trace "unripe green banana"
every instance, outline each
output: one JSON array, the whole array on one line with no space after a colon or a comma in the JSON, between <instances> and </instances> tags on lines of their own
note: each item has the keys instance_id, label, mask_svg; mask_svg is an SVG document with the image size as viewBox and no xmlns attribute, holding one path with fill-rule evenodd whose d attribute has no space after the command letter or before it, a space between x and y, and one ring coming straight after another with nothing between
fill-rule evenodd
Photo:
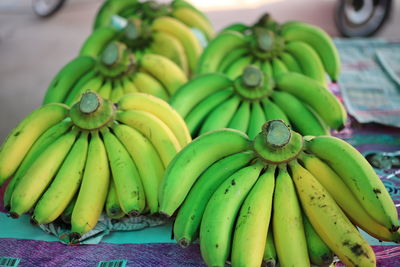
<instances>
[{"instance_id":1,"label":"unripe green banana","mask_svg":"<svg viewBox=\"0 0 400 267\"><path fill-rule=\"evenodd\" d=\"M234 115L230 121L228 125L228 128L236 129L243 132L247 132L250 120L251 113L250 105L251 101L241 101L240 105Z\"/></svg>"},{"instance_id":2,"label":"unripe green banana","mask_svg":"<svg viewBox=\"0 0 400 267\"><path fill-rule=\"evenodd\" d=\"M224 71L225 74L232 80L234 80L243 74L244 69L249 65L250 65L252 61L252 56L250 55L246 55L248 56L243 56L239 58L230 64Z\"/></svg>"},{"instance_id":3,"label":"unripe green banana","mask_svg":"<svg viewBox=\"0 0 400 267\"><path fill-rule=\"evenodd\" d=\"M170 216L177 210L184 200L190 189L202 172L208 168L212 164L218 160L229 155L243 151L248 149L250 144L248 137L244 134L236 130L226 129L224 130L216 131L205 134L197 138L185 147L176 155L171 163L167 168L165 172L164 178L160 187L159 199L160 203L160 213Z\"/></svg>"},{"instance_id":4,"label":"unripe green banana","mask_svg":"<svg viewBox=\"0 0 400 267\"><path fill-rule=\"evenodd\" d=\"M225 266L225 263L230 253L232 236L234 228L235 219L246 196L256 182L264 166L260 161L255 163L236 172L223 182L213 194L206 207L200 227L200 246L201 254L205 262L209 266Z\"/></svg>"},{"instance_id":5,"label":"unripe green banana","mask_svg":"<svg viewBox=\"0 0 400 267\"><path fill-rule=\"evenodd\" d=\"M265 248L264 252L263 259L262 267L275 267L275 266L277 262L277 258L274 241L273 235L272 224L270 221L270 225L268 229L268 233L267 235Z\"/></svg>"},{"instance_id":6,"label":"unripe green banana","mask_svg":"<svg viewBox=\"0 0 400 267\"><path fill-rule=\"evenodd\" d=\"M108 44L117 38L119 31L114 28L109 26L105 26L97 29L86 39L81 48L79 54L81 56L89 56L95 58L97 58L103 51Z\"/></svg>"},{"instance_id":7,"label":"unripe green banana","mask_svg":"<svg viewBox=\"0 0 400 267\"><path fill-rule=\"evenodd\" d=\"M287 117L284 111L277 105L268 98L265 98L261 100L261 104L263 108L265 115L265 117L266 121L273 120L283 120L286 124L290 125L289 119Z\"/></svg>"},{"instance_id":8,"label":"unripe green banana","mask_svg":"<svg viewBox=\"0 0 400 267\"><path fill-rule=\"evenodd\" d=\"M285 64L285 65L290 72L302 73L302 70L300 65L292 55L286 52L284 52L279 55L280 60Z\"/></svg>"},{"instance_id":9,"label":"unripe green banana","mask_svg":"<svg viewBox=\"0 0 400 267\"><path fill-rule=\"evenodd\" d=\"M229 88L229 89L218 91L212 94L206 98L194 107L185 118L186 124L192 136L197 136L200 128L204 121L210 113L213 110L222 103L232 96L233 90ZM233 126L228 128L234 128Z\"/></svg>"},{"instance_id":10,"label":"unripe green banana","mask_svg":"<svg viewBox=\"0 0 400 267\"><path fill-rule=\"evenodd\" d=\"M276 57L272 59L271 64L273 76L275 80L283 73L284 73L288 72L288 68L286 66L279 58Z\"/></svg>"},{"instance_id":11,"label":"unripe green banana","mask_svg":"<svg viewBox=\"0 0 400 267\"><path fill-rule=\"evenodd\" d=\"M249 266L259 267L262 262L266 243L266 238L270 222L275 182L275 166L271 165L258 179L256 183L248 194L242 206L235 226L232 244L231 261L233 266Z\"/></svg>"},{"instance_id":12,"label":"unripe green banana","mask_svg":"<svg viewBox=\"0 0 400 267\"><path fill-rule=\"evenodd\" d=\"M125 215L121 208L113 179L111 179L107 196L105 207L106 212L108 217L112 218L113 219L119 219L123 217Z\"/></svg>"},{"instance_id":13,"label":"unripe green banana","mask_svg":"<svg viewBox=\"0 0 400 267\"><path fill-rule=\"evenodd\" d=\"M227 68L232 64L239 59L239 58L248 56L250 53L249 49L245 47L240 47L238 48L233 50L224 57L218 67L218 72L226 73Z\"/></svg>"},{"instance_id":14,"label":"unripe green banana","mask_svg":"<svg viewBox=\"0 0 400 267\"><path fill-rule=\"evenodd\" d=\"M133 74L131 78L139 92L141 92L153 95L166 101L167 101L169 97L167 89L162 85L162 83L155 78L149 74L144 72L137 72Z\"/></svg>"},{"instance_id":15,"label":"unripe green banana","mask_svg":"<svg viewBox=\"0 0 400 267\"><path fill-rule=\"evenodd\" d=\"M203 216L204 211L209 200L220 184L238 170L248 165L255 156L252 152L247 151L234 154L221 159L213 164L203 172L190 191L180 209L175 220L173 230L174 236L178 243L183 247L187 247L198 237L201 220Z\"/></svg>"},{"instance_id":16,"label":"unripe green banana","mask_svg":"<svg viewBox=\"0 0 400 267\"><path fill-rule=\"evenodd\" d=\"M247 132L250 139L254 139L255 136L261 131L262 127L262 126L266 121L264 113L264 111L261 106L261 104L257 101L255 101L251 103L251 108L249 126Z\"/></svg>"},{"instance_id":17,"label":"unripe green banana","mask_svg":"<svg viewBox=\"0 0 400 267\"><path fill-rule=\"evenodd\" d=\"M310 266L309 256L308 255L306 238L302 218L300 203L297 197L296 189L285 165L281 165L279 168L279 172L276 181L273 205L272 227L276 251L281 266ZM296 239L296 243L292 241Z\"/></svg>"}]
</instances>

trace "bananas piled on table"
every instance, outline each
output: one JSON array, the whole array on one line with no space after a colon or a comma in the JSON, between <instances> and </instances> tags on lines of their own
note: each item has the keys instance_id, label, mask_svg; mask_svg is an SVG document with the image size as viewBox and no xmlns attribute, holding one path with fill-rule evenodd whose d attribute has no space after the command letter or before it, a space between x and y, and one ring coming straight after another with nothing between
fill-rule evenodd
<instances>
[{"instance_id":1,"label":"bananas piled on table","mask_svg":"<svg viewBox=\"0 0 400 267\"><path fill-rule=\"evenodd\" d=\"M61 69L53 79L48 88L44 100L44 104L51 103L63 103L70 105L76 102L85 91L90 90L98 92L101 97L108 99L115 103L124 95L133 92L144 92L166 100L182 85L187 82L186 76L183 72L177 65L167 58L156 54L147 54L138 58L122 43L115 41L108 44L100 56L96 59L86 56L80 56L71 61Z\"/></svg>"},{"instance_id":2,"label":"bananas piled on table","mask_svg":"<svg viewBox=\"0 0 400 267\"><path fill-rule=\"evenodd\" d=\"M325 31L318 27L304 22L296 21L289 21L280 25L267 14L260 18L260 20L252 26L248 26L241 24L234 24L227 27L223 30L212 40L204 51L199 61L197 73L221 72L225 73L232 78L236 78L248 64L257 64L264 70L268 71L272 70L273 77L284 71L298 72L322 82L326 84L326 75L327 73L332 81L337 81L340 71L340 60L338 52L331 38Z\"/></svg>"},{"instance_id":3,"label":"bananas piled on table","mask_svg":"<svg viewBox=\"0 0 400 267\"><path fill-rule=\"evenodd\" d=\"M282 120L273 120L265 123L260 133L252 140L240 131L229 129L217 130L203 135L194 140L179 152L166 170L159 197L160 205L160 213L170 217L176 214L173 230L174 237L182 247L186 247L199 238L201 255L208 266L224 266L228 259L233 266L260 266L263 261L271 266L277 261L283 266L310 266L310 262L320 266L331 263L335 254L347 266L375 266L376 262L374 252L362 235L357 231L356 225L378 239L400 242L399 222L396 208L389 194L379 178L363 156L354 148L346 142L332 136L304 137L293 131Z\"/></svg>"},{"instance_id":4,"label":"bananas piled on table","mask_svg":"<svg viewBox=\"0 0 400 267\"><path fill-rule=\"evenodd\" d=\"M140 2L136 0L112 0L104 2L99 11L95 20L95 28L93 32L87 39L81 48L80 55L97 56L110 41L117 40L124 42L138 56L143 54L152 53L162 55L174 61L188 76L194 73L198 59L202 51L202 44L212 37L214 33L213 29L206 16L188 3L182 0L173 1L170 5L166 4L159 4L154 1L150 1ZM198 38L191 28L195 28L201 33L205 35L204 40ZM119 22L112 23L113 18L117 17Z\"/></svg>"},{"instance_id":5,"label":"bananas piled on table","mask_svg":"<svg viewBox=\"0 0 400 267\"><path fill-rule=\"evenodd\" d=\"M248 134L250 138L254 138L257 134L266 120L282 119L300 133L304 135L312 135L316 136L329 134L330 129L339 130L344 127L347 115L343 106L335 96L324 85L313 79L301 74L293 72L281 73L275 80L270 72L262 71L255 65L247 65L241 75L235 79L231 79L227 75L220 73L209 73L194 78L179 88L169 100L171 105L184 119L193 137L219 128L231 128L239 130Z\"/></svg>"},{"instance_id":6,"label":"bananas piled on table","mask_svg":"<svg viewBox=\"0 0 400 267\"><path fill-rule=\"evenodd\" d=\"M53 103L42 106L26 117L9 135L0 150L0 185L12 177L5 191L4 203L12 218L17 218L23 214L30 213L32 223L43 224L51 223L59 217L71 218L71 239L78 239L95 226L104 208L112 219L126 215L153 214L158 212L158 189L166 167L175 155L192 140L183 119L164 101L148 94L140 93L131 93L122 97L116 105L109 100L101 98L97 93L89 91L83 94L80 100L70 108L63 104Z\"/></svg>"}]
</instances>

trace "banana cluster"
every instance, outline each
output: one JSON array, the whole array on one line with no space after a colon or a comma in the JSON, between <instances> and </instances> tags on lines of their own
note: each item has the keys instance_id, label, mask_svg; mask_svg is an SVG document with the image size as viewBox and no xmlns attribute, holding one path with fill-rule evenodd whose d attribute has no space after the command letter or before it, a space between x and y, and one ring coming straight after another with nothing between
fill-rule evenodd
<instances>
[{"instance_id":1,"label":"banana cluster","mask_svg":"<svg viewBox=\"0 0 400 267\"><path fill-rule=\"evenodd\" d=\"M213 27L206 16L196 8L185 1L181 0L176 0L169 4L160 4L154 1L120 0L114 0L110 1L105 1L97 13L95 20L93 33L90 35L81 48L80 55L97 56L109 42L117 40L126 43L128 47L138 55L150 53L162 55L170 59L174 62L189 76L195 71L198 59L202 51L202 43L205 43L213 37L214 33ZM120 26L112 25L115 18L124 21L124 25ZM197 34L192 30L196 30ZM200 33L201 37L197 37Z\"/></svg>"},{"instance_id":2,"label":"banana cluster","mask_svg":"<svg viewBox=\"0 0 400 267\"><path fill-rule=\"evenodd\" d=\"M242 24L234 24L227 27L218 34L208 45L200 57L197 72L199 74L213 72L221 72L226 74L232 78L236 78L248 64L253 64L260 65L261 69L271 70L274 77L283 72L294 72L301 73L326 84L326 75L327 73L332 81L337 81L340 71L340 58L337 50L331 38L325 31L318 27L304 22L294 21L279 24L268 15L264 15L257 23L251 26L247 26Z\"/></svg>"},{"instance_id":3,"label":"banana cluster","mask_svg":"<svg viewBox=\"0 0 400 267\"><path fill-rule=\"evenodd\" d=\"M82 94L88 90L95 91L102 97L110 100L116 104L123 95L134 92L141 92L153 95L164 100L168 100L170 96L182 85L187 82L187 77L179 67L166 57L155 54L148 53L138 58L121 42L113 41L107 45L99 57L95 59L88 56L80 56L71 61L60 70L50 83L44 98L44 104L53 103L64 103L70 106L79 100Z\"/></svg>"},{"instance_id":4,"label":"banana cluster","mask_svg":"<svg viewBox=\"0 0 400 267\"><path fill-rule=\"evenodd\" d=\"M166 167L177 153L192 140L183 119L165 101L145 93L131 93L122 97L116 105L94 92L85 92L80 100L70 108L66 105L53 103L42 106L24 119L10 134L2 146L0 152L0 186L8 178L12 177L6 189L4 197L4 205L9 210L11 217L16 218L25 213L31 213L31 222L35 224L49 224L60 217L71 223L71 239L77 239L94 227L104 209L111 218L119 218L126 215L151 214L158 212L158 189Z\"/></svg>"},{"instance_id":5,"label":"banana cluster","mask_svg":"<svg viewBox=\"0 0 400 267\"><path fill-rule=\"evenodd\" d=\"M283 266L304 266L330 264L335 254L347 266L376 266L375 253L354 225L356 225L380 240L400 242L399 223L395 206L389 194L373 169L358 151L346 142L332 136L304 137L293 131L282 120L273 120L265 123L260 133L252 141L240 131L229 129L218 130L203 135L194 140L178 153L166 170L159 197L160 205L160 213L170 217L176 214L173 230L174 237L182 247L186 247L199 238L202 257L208 266L225 266L227 259L235 266L260 266L262 262L273 264L277 261Z\"/></svg>"},{"instance_id":6,"label":"banana cluster","mask_svg":"<svg viewBox=\"0 0 400 267\"><path fill-rule=\"evenodd\" d=\"M192 79L177 90L169 101L171 105L184 119L193 137L219 128L232 128L247 133L250 138L254 138L259 132L266 120L280 119L291 125L294 129L303 135L328 135L330 129L339 129L343 128L347 118L346 112L343 106L335 96L324 85L313 79L301 74L293 72L282 73L274 79L269 69L262 71L257 65L247 65L242 74L234 80L222 73L211 73L202 75Z\"/></svg>"}]
</instances>

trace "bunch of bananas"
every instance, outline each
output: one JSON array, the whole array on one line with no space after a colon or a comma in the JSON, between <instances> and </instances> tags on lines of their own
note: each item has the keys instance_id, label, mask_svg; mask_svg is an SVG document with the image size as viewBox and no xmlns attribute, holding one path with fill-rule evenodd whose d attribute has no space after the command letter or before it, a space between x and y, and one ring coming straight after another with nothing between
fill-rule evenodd
<instances>
[{"instance_id":1,"label":"bunch of bananas","mask_svg":"<svg viewBox=\"0 0 400 267\"><path fill-rule=\"evenodd\" d=\"M70 106L80 99L82 93L88 90L96 91L104 98L109 99L116 104L123 95L134 92L144 92L166 100L182 85L187 82L186 76L177 65L167 58L156 54L146 54L138 58L122 43L115 41L108 44L100 56L96 59L86 56L80 56L76 58L63 67L53 79L48 88L44 100L44 104L53 103L64 103Z\"/></svg>"},{"instance_id":2,"label":"bunch of bananas","mask_svg":"<svg viewBox=\"0 0 400 267\"><path fill-rule=\"evenodd\" d=\"M170 5L158 4L154 1L149 1L141 2L134 0L125 1L117 0L105 1L98 13L95 22L95 30L87 39L84 43L80 51L80 55L86 55L95 57L101 53L107 44L116 40L123 42L138 56L149 53L159 54L170 59L178 65L184 72L188 76L194 73L198 59L202 51L202 42L190 28L193 26L208 37L203 39L210 39L213 35L213 29L205 15L186 2L181 0L175 1ZM112 26L111 19L116 16L122 21L120 26ZM119 15L125 16L125 18L117 16ZM204 44L208 40L203 40Z\"/></svg>"},{"instance_id":3,"label":"bunch of bananas","mask_svg":"<svg viewBox=\"0 0 400 267\"><path fill-rule=\"evenodd\" d=\"M266 120L281 119L292 125L295 130L304 135L312 135L316 136L329 134L329 129L341 129L345 124L347 115L343 106L335 96L320 83L304 75L292 72L282 73L274 80L270 70L261 71L259 67L252 65L247 65L240 77L233 80L223 73L210 73L199 76L191 80L178 89L170 99L170 103L184 119L193 137L219 128L232 128L247 133L250 138L254 138L259 132Z\"/></svg>"},{"instance_id":4,"label":"bunch of bananas","mask_svg":"<svg viewBox=\"0 0 400 267\"><path fill-rule=\"evenodd\" d=\"M198 30L204 35L207 40L211 40L214 35L214 30L207 16L194 6L184 0L174 0L169 4L164 4L151 0L142 1L134 0L108 0L103 3L96 15L93 27L95 29L105 26L108 26L112 24L113 16L119 16L125 18L135 16L144 19L153 19L162 16L168 16L176 19L190 28Z\"/></svg>"},{"instance_id":5,"label":"bunch of bananas","mask_svg":"<svg viewBox=\"0 0 400 267\"><path fill-rule=\"evenodd\" d=\"M161 214L171 216L177 213L173 230L174 237L183 248L199 238L202 257L208 266L224 266L229 258L233 266L260 266L263 260L270 263L278 260L281 266L310 266L310 262L319 266L330 262L335 253L346 266L375 266L375 256L372 249L353 223L380 240L400 241L399 223L395 206L383 184L372 168L361 154L346 142L332 136L304 137L293 131L282 120L273 120L265 123L260 133L252 141L240 131L229 129L218 130L203 135L194 140L178 153L166 170L159 196Z\"/></svg>"},{"instance_id":6,"label":"bunch of bananas","mask_svg":"<svg viewBox=\"0 0 400 267\"><path fill-rule=\"evenodd\" d=\"M287 71L301 73L324 83L326 83L326 72L332 81L337 81L340 71L340 60L337 49L329 35L319 27L304 22L294 21L279 24L268 15L264 15L257 23L250 27L242 24L234 24L229 26L223 30L211 41L202 54L199 60L198 69L197 73L222 72L227 74L232 78L236 78L248 64L256 64L260 65L262 69L271 70L274 77L283 72Z\"/></svg>"},{"instance_id":7,"label":"bunch of bananas","mask_svg":"<svg viewBox=\"0 0 400 267\"><path fill-rule=\"evenodd\" d=\"M14 219L25 213L30 212L32 222L36 224L47 224L62 216L71 219L71 239L77 239L95 226L105 205L108 216L118 218L125 215L152 214L158 212L158 190L165 168L176 154L192 140L183 119L165 101L145 93L131 93L122 97L116 105L94 92L85 92L80 100L70 108L62 104L53 103L42 106L24 119L10 134L2 146L0 152L0 186L7 178L12 177L4 196L4 204Z\"/></svg>"}]
</instances>

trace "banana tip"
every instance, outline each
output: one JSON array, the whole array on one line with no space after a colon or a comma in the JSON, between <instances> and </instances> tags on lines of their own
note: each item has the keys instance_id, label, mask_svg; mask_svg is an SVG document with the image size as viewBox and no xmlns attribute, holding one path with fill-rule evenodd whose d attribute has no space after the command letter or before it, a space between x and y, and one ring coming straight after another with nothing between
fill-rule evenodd
<instances>
[{"instance_id":1,"label":"banana tip","mask_svg":"<svg viewBox=\"0 0 400 267\"><path fill-rule=\"evenodd\" d=\"M11 208L10 205L7 205L3 208L8 212L9 212Z\"/></svg>"},{"instance_id":2,"label":"banana tip","mask_svg":"<svg viewBox=\"0 0 400 267\"><path fill-rule=\"evenodd\" d=\"M263 260L262 265L260 266L265 267L274 267L276 266L276 262L275 259L266 259L268 260Z\"/></svg>"},{"instance_id":3,"label":"banana tip","mask_svg":"<svg viewBox=\"0 0 400 267\"><path fill-rule=\"evenodd\" d=\"M172 216L164 212L160 211L159 214L161 217L165 218L169 218Z\"/></svg>"},{"instance_id":4,"label":"banana tip","mask_svg":"<svg viewBox=\"0 0 400 267\"><path fill-rule=\"evenodd\" d=\"M80 233L75 232L71 232L69 236L71 241L73 241L78 240L82 237Z\"/></svg>"},{"instance_id":5,"label":"banana tip","mask_svg":"<svg viewBox=\"0 0 400 267\"><path fill-rule=\"evenodd\" d=\"M19 218L19 214L18 214L15 212L9 212L10 217L14 219L15 219Z\"/></svg>"},{"instance_id":6,"label":"banana tip","mask_svg":"<svg viewBox=\"0 0 400 267\"><path fill-rule=\"evenodd\" d=\"M137 210L132 210L134 211L130 211L128 214L128 216L130 216L135 217L140 215L140 212Z\"/></svg>"},{"instance_id":7,"label":"banana tip","mask_svg":"<svg viewBox=\"0 0 400 267\"><path fill-rule=\"evenodd\" d=\"M33 217L32 218L31 216L30 221L31 224L37 226L35 225L39 225L38 224L37 220Z\"/></svg>"},{"instance_id":8,"label":"banana tip","mask_svg":"<svg viewBox=\"0 0 400 267\"><path fill-rule=\"evenodd\" d=\"M344 129L346 127L344 126L346 125L342 124L338 126L337 131L340 131Z\"/></svg>"},{"instance_id":9,"label":"banana tip","mask_svg":"<svg viewBox=\"0 0 400 267\"><path fill-rule=\"evenodd\" d=\"M180 239L178 243L179 243L179 244L182 248L186 248L190 245L190 241L188 239L184 238L183 238L181 239Z\"/></svg>"}]
</instances>

